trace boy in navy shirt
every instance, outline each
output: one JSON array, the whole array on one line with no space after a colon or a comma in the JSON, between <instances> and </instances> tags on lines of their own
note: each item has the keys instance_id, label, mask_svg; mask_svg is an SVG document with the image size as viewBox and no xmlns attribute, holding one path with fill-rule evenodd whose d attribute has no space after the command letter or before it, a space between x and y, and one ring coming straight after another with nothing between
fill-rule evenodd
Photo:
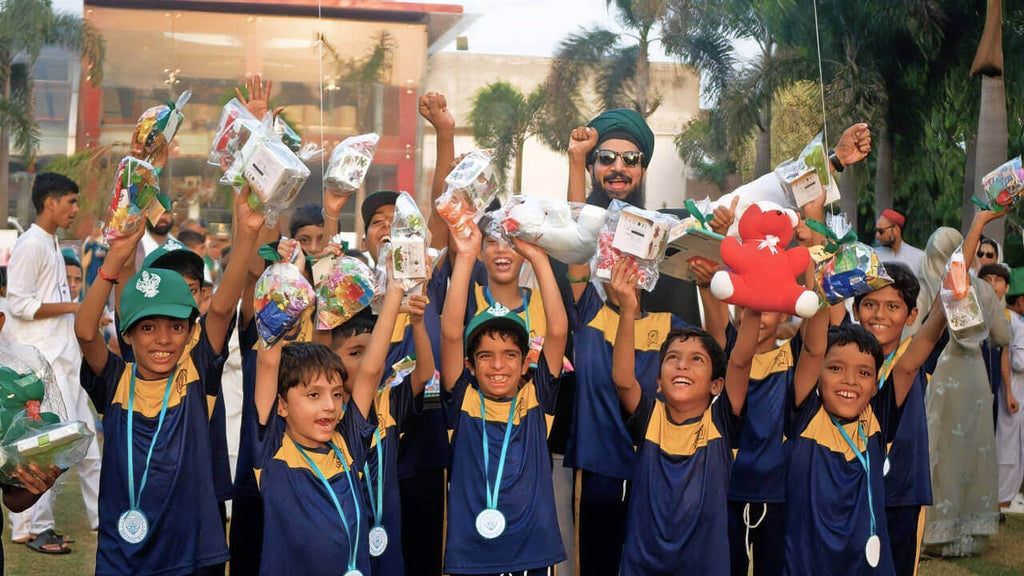
<instances>
[{"instance_id":1,"label":"boy in navy shirt","mask_svg":"<svg viewBox=\"0 0 1024 576\"><path fill-rule=\"evenodd\" d=\"M638 465L633 482L625 543L620 571L622 575L729 574L729 550L723 543L727 538L727 496L733 448L738 437L760 322L760 312L745 310L738 337L727 367L724 352L709 334L699 329L689 328L670 332L660 347L661 366L656 381L658 392L641 387L635 376L635 322L618 322L612 375L626 424L638 449ZM639 277L635 261L623 259L613 266L608 292L620 302L622 315L632 318L639 306L635 288Z\"/></svg>"},{"instance_id":2,"label":"boy in navy shirt","mask_svg":"<svg viewBox=\"0 0 1024 576\"><path fill-rule=\"evenodd\" d=\"M457 248L449 291L442 313L441 373L453 451L444 573L455 575L486 575L508 573L545 574L565 558L556 517L547 444L548 416L554 413L558 386L557 373L560 367L567 336L567 320L547 255L535 246L516 241L516 247L533 264L545 305L547 334L533 379L527 377L528 332L521 317L497 303L465 325L465 310L471 275L481 247L481 232L473 225L468 239L452 235Z\"/></svg>"}]
</instances>

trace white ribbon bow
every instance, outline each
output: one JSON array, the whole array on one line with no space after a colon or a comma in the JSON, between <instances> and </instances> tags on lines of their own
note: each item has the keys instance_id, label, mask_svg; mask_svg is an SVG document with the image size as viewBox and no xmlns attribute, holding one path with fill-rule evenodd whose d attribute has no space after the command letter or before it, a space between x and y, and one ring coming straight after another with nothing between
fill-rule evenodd
<instances>
[{"instance_id":1,"label":"white ribbon bow","mask_svg":"<svg viewBox=\"0 0 1024 576\"><path fill-rule=\"evenodd\" d=\"M773 255L778 253L777 246L781 239L773 235L766 235L765 239L761 241L758 246L758 250L762 250L766 249L770 250Z\"/></svg>"}]
</instances>

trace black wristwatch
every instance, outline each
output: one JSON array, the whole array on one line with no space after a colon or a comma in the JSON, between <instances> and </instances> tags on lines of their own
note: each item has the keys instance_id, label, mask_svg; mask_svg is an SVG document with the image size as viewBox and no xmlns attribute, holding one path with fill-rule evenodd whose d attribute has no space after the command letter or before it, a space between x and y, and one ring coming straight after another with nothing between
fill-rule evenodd
<instances>
[{"instance_id":1,"label":"black wristwatch","mask_svg":"<svg viewBox=\"0 0 1024 576\"><path fill-rule=\"evenodd\" d=\"M845 167L836 155L834 150L829 150L829 160L833 168L837 172L843 172Z\"/></svg>"}]
</instances>

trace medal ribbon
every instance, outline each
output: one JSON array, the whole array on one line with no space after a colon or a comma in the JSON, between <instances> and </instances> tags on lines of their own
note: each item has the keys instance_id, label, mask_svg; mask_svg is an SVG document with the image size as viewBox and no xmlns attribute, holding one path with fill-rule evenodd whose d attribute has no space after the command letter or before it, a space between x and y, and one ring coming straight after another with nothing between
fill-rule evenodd
<instances>
[{"instance_id":1,"label":"medal ribbon","mask_svg":"<svg viewBox=\"0 0 1024 576\"><path fill-rule=\"evenodd\" d=\"M373 478L370 474L368 463L364 464L364 472L372 511L374 516L373 521L373 526L380 526L382 522L383 494L382 481L384 471L383 456L383 449L381 445L381 439L379 427L374 433L374 439L376 444L377 460L377 486L376 490L377 498L374 498Z\"/></svg>"},{"instance_id":2,"label":"medal ribbon","mask_svg":"<svg viewBox=\"0 0 1024 576\"><path fill-rule=\"evenodd\" d=\"M489 478L489 444L487 430L486 408L484 395L478 390L481 406L483 449L485 480L487 495L487 508L497 510L497 505L501 484L502 475L510 439L512 424L518 398L518 394L512 398L507 421L504 438L498 464L496 481L493 490Z\"/></svg>"},{"instance_id":3,"label":"medal ribbon","mask_svg":"<svg viewBox=\"0 0 1024 576\"><path fill-rule=\"evenodd\" d=\"M866 473L866 481L871 525L871 536L876 536L876 523L875 514L873 508L873 497L871 488L870 461L867 439L862 423L858 420L858 433L865 447L863 453L858 449L847 432L834 416L829 415L832 422L836 427L846 442L853 451Z\"/></svg>"},{"instance_id":4,"label":"medal ribbon","mask_svg":"<svg viewBox=\"0 0 1024 576\"><path fill-rule=\"evenodd\" d=\"M136 364L133 363L129 390L127 424L127 453L129 498L130 510L138 510L141 503L141 496L147 480L152 453L164 421L169 402L169 397L172 381L178 369L173 370L167 380L164 396L158 418L158 422L149 446L145 466L137 495L134 488L133 430L134 416L134 405L136 385Z\"/></svg>"},{"instance_id":5,"label":"medal ribbon","mask_svg":"<svg viewBox=\"0 0 1024 576\"><path fill-rule=\"evenodd\" d=\"M357 570L356 565L360 527L360 505L351 475L351 470L344 455L333 442L327 442L329 446L340 461L347 478L354 504L356 523L355 538L353 539L347 520L346 514L340 504L335 493L330 484L319 468L299 443L293 442L302 456L326 490L340 517L350 544L350 556L348 568L349 572Z\"/></svg>"}]
</instances>

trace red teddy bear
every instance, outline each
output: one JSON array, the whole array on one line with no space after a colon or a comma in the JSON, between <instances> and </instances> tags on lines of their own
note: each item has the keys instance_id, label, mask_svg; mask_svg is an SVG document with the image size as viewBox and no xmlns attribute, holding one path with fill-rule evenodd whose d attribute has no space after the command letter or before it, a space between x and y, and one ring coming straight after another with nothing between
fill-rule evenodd
<instances>
[{"instance_id":1,"label":"red teddy bear","mask_svg":"<svg viewBox=\"0 0 1024 576\"><path fill-rule=\"evenodd\" d=\"M806 272L810 259L809 251L803 247L786 249L792 239L798 219L794 212L769 202L758 202L749 206L740 218L738 229L741 240L729 236L721 243L721 257L730 271L719 271L713 276L710 288L715 297L732 304L762 311L777 311L810 319L819 309L819 296L797 283L796 278Z\"/></svg>"}]
</instances>

